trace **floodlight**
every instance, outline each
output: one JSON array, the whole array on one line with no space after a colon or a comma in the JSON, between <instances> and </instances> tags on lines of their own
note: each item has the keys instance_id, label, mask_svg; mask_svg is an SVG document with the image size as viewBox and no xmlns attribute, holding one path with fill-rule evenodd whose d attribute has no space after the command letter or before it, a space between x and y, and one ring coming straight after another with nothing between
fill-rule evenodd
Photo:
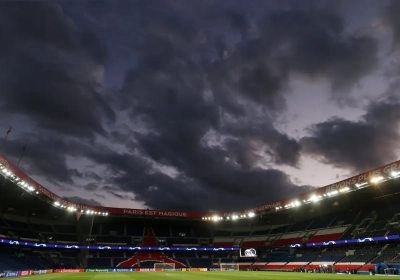
<instances>
[{"instance_id":1,"label":"floodlight","mask_svg":"<svg viewBox=\"0 0 400 280\"><path fill-rule=\"evenodd\" d=\"M375 177L370 180L372 184L373 183L377 183L383 180L384 178L380 176L379 177Z\"/></svg>"}]
</instances>

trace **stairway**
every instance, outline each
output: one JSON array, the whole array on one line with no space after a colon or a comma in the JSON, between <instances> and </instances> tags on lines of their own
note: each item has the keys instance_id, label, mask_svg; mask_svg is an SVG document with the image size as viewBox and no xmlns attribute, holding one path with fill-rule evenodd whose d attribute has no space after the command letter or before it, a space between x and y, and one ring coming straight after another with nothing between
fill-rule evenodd
<instances>
[{"instance_id":1,"label":"stairway","mask_svg":"<svg viewBox=\"0 0 400 280\"><path fill-rule=\"evenodd\" d=\"M139 251L132 257L116 265L118 267L131 267L135 266L139 263L150 261L160 262L165 263L174 263L176 268L186 267L186 265L171 258L167 256L162 252L156 251L149 252L143 251ZM149 247L158 247L158 241L151 226L146 224L143 231L143 241L142 246Z\"/></svg>"}]
</instances>

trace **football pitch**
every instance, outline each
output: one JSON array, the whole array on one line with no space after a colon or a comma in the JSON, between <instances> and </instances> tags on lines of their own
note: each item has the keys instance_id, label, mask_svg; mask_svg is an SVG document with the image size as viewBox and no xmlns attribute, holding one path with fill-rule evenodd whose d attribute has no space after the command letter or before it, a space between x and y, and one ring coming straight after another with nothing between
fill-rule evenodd
<instances>
[{"instance_id":1,"label":"football pitch","mask_svg":"<svg viewBox=\"0 0 400 280\"><path fill-rule=\"evenodd\" d=\"M31 276L25 277L34 280L81 280L125 280L152 280L179 279L184 280L188 279L193 280L257 280L274 280L278 279L291 280L314 279L330 280L353 279L370 279L375 276L365 275L351 275L329 274L313 274L286 272L248 272L242 271L244 272L141 272L131 273L115 272L105 273L101 272L89 273L74 273L48 274Z\"/></svg>"}]
</instances>

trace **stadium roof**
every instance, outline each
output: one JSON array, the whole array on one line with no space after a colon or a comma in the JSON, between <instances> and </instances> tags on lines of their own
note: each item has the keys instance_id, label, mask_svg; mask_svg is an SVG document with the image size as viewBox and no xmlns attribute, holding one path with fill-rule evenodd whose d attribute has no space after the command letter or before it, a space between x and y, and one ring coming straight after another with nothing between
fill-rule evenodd
<instances>
[{"instance_id":1,"label":"stadium roof","mask_svg":"<svg viewBox=\"0 0 400 280\"><path fill-rule=\"evenodd\" d=\"M250 218L270 213L281 212L290 209L296 209L301 206L303 208L312 207L316 204L320 205L322 204L329 205L332 201L337 204L339 200L343 202L347 200L351 200L352 205L385 197L389 195L394 195L400 191L397 184L400 176L400 160L336 183L326 186L292 197L282 200L265 204L257 207L231 212L188 212L165 210L157 210L135 209L95 206L69 201L55 194L31 178L6 158L0 154L0 173L5 177L23 190L32 194L37 199L43 199L50 203L54 207L73 212L92 215L106 216L110 214L115 215L123 215L139 217L163 217L211 220L228 220L246 218ZM388 181L395 182L388 184L382 184Z\"/></svg>"},{"instance_id":2,"label":"stadium roof","mask_svg":"<svg viewBox=\"0 0 400 280\"><path fill-rule=\"evenodd\" d=\"M83 215L80 219L90 219L95 217L94 223L101 223L115 221L115 218L120 219L127 220L157 219L159 224L163 220L168 223L173 219L180 223L190 223L195 222L193 226L205 227L208 223L212 228L236 231L240 231L251 226L252 228L257 227L270 228L314 218L325 214L343 212L343 213L374 209L382 205L388 206L399 201L400 196L399 187L400 187L399 180L391 180L374 186L361 189L356 192L349 192L327 198L323 200L307 204L303 204L299 207L280 210L267 211L252 218L243 219L239 219L235 221L223 219L217 223L200 220L201 225L198 218L190 219L185 219L170 217L163 218L151 216L121 215L104 216L94 215ZM75 213L68 211L59 207L54 207L47 198L18 187L8 179L0 177L0 215L19 217L30 220L37 219L39 223L44 220L50 223L74 223L77 219Z\"/></svg>"}]
</instances>

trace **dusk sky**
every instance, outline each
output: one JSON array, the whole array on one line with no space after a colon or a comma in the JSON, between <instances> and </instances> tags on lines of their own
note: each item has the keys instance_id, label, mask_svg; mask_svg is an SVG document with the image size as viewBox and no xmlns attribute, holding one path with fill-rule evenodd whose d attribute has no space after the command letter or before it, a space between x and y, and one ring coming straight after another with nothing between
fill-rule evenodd
<instances>
[{"instance_id":1,"label":"dusk sky","mask_svg":"<svg viewBox=\"0 0 400 280\"><path fill-rule=\"evenodd\" d=\"M338 181L400 158L400 1L366 0L325 1L185 0L140 0L80 1L0 1L0 138L13 126L0 152L16 164L25 144L27 146L19 167L48 189L73 201L106 206L200 211L240 209L265 204Z\"/></svg>"}]
</instances>

